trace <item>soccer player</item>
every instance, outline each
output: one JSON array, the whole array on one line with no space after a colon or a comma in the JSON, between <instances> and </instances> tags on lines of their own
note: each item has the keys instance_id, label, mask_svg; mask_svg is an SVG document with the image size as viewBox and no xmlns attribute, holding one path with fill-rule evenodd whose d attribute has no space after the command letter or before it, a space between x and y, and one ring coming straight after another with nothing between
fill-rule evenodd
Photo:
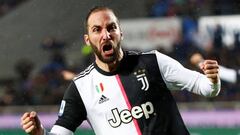
<instances>
[{"instance_id":1,"label":"soccer player","mask_svg":"<svg viewBox=\"0 0 240 135\"><path fill-rule=\"evenodd\" d=\"M235 84L239 82L240 82L240 69L235 69L224 67L226 66L219 65L219 75L220 79L221 79L227 82L231 83L235 83ZM190 59L190 61L192 64L201 68L201 65L204 60L203 56L199 53L196 53L192 55Z\"/></svg>"},{"instance_id":2,"label":"soccer player","mask_svg":"<svg viewBox=\"0 0 240 135\"><path fill-rule=\"evenodd\" d=\"M204 60L202 69L205 75L185 68L178 62L171 58L155 50L149 52L139 53L131 51L123 51L121 47L121 43L123 36L118 19L111 8L104 7L94 7L89 13L86 18L86 27L87 31L84 37L86 44L92 46L95 56L95 62L88 67L74 78L66 91L62 101L57 120L49 133L45 130L37 116L37 112L26 112L21 119L21 124L26 133L33 135L41 135L45 134L58 135L72 135L78 126L85 120L89 122L96 135L189 135L170 90L184 90L204 96L209 97L217 96L220 90L220 80L218 76L218 65L216 61L212 60Z\"/></svg>"}]
</instances>

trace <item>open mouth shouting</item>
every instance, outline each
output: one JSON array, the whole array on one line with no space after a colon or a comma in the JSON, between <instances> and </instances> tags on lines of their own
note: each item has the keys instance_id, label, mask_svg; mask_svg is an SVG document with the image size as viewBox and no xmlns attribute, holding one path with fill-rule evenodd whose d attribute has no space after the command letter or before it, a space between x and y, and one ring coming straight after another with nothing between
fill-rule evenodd
<instances>
[{"instance_id":1,"label":"open mouth shouting","mask_svg":"<svg viewBox=\"0 0 240 135\"><path fill-rule=\"evenodd\" d=\"M113 47L111 43L106 43L108 44L104 44L102 47L102 51L104 56L107 57L112 56L114 52L114 51Z\"/></svg>"}]
</instances>

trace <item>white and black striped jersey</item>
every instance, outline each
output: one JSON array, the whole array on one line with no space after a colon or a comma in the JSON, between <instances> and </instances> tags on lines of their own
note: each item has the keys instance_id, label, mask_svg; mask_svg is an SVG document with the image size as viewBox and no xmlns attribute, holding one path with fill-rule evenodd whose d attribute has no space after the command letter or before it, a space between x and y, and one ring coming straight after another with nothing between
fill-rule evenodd
<instances>
[{"instance_id":1,"label":"white and black striped jersey","mask_svg":"<svg viewBox=\"0 0 240 135\"><path fill-rule=\"evenodd\" d=\"M85 70L75 77L64 95L59 113L59 117L51 131L52 134L68 135L73 133L80 124L85 120L89 122L93 129L96 135L188 135L189 133L185 126L177 107L177 106L169 90L182 90L184 89L197 94L207 96L213 96L218 94L220 89L220 82L217 84L212 84L206 76L197 72L186 69L180 63L169 57L156 51L150 51L152 52L145 53L125 52L124 56L115 72L106 72L102 70L94 63Z\"/></svg>"}]
</instances>

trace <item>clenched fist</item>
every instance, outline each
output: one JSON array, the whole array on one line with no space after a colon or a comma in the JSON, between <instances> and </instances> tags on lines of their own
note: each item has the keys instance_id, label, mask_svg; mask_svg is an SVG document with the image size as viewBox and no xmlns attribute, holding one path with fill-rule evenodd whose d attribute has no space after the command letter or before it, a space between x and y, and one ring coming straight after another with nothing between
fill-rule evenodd
<instances>
[{"instance_id":1,"label":"clenched fist","mask_svg":"<svg viewBox=\"0 0 240 135\"><path fill-rule=\"evenodd\" d=\"M197 53L193 55L192 55L190 59L190 62L194 65L199 67L210 80L213 83L217 83L219 80L219 66L217 61L213 60L204 60L203 56L201 54Z\"/></svg>"},{"instance_id":2,"label":"clenched fist","mask_svg":"<svg viewBox=\"0 0 240 135\"><path fill-rule=\"evenodd\" d=\"M27 133L31 135L43 135L44 133L44 131L42 127L39 119L36 112L32 111L33 112L28 112L24 113L22 117L21 118L21 125L23 130Z\"/></svg>"}]
</instances>

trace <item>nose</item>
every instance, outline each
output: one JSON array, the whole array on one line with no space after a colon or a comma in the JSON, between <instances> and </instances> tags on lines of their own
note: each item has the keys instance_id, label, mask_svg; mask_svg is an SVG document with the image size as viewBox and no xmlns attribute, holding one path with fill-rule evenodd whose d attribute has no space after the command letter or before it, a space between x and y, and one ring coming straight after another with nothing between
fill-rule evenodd
<instances>
[{"instance_id":1,"label":"nose","mask_svg":"<svg viewBox=\"0 0 240 135\"><path fill-rule=\"evenodd\" d=\"M111 38L110 33L108 30L103 30L102 33L102 39L105 41L110 39Z\"/></svg>"}]
</instances>

